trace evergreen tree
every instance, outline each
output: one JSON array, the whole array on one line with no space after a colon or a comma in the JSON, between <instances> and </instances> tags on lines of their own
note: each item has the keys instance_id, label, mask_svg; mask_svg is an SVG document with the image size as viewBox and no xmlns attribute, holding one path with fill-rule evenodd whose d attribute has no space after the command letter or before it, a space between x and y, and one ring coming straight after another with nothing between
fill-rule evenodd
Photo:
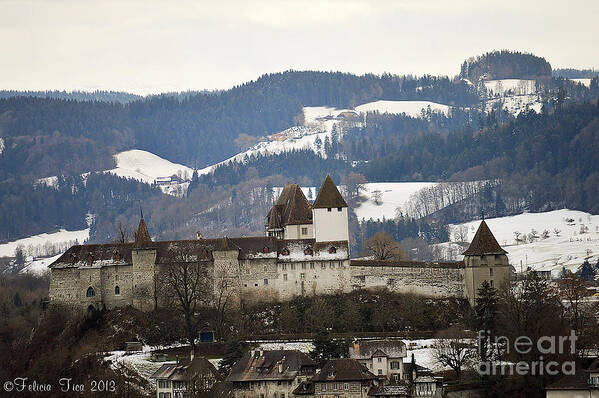
<instances>
[{"instance_id":1,"label":"evergreen tree","mask_svg":"<svg viewBox=\"0 0 599 398\"><path fill-rule=\"evenodd\" d=\"M22 245L18 245L15 250L15 262L17 266L23 266L25 263L25 258L24 249Z\"/></svg>"},{"instance_id":2,"label":"evergreen tree","mask_svg":"<svg viewBox=\"0 0 599 398\"><path fill-rule=\"evenodd\" d=\"M310 356L316 361L321 363L321 364L328 360L335 358L345 358L348 354L349 343L342 340L334 340L328 331L323 329L317 332L316 336L313 341L314 349L310 352Z\"/></svg>"},{"instance_id":3,"label":"evergreen tree","mask_svg":"<svg viewBox=\"0 0 599 398\"><path fill-rule=\"evenodd\" d=\"M234 364L243 356L243 352L242 347L239 341L235 339L228 341L225 348L225 352L222 360L219 365L219 370L223 375L227 375Z\"/></svg>"},{"instance_id":4,"label":"evergreen tree","mask_svg":"<svg viewBox=\"0 0 599 398\"><path fill-rule=\"evenodd\" d=\"M585 260L580 268L576 274L577 275L581 277L586 281L592 281L595 279L596 271L592 265L587 261L589 260Z\"/></svg>"},{"instance_id":5,"label":"evergreen tree","mask_svg":"<svg viewBox=\"0 0 599 398\"><path fill-rule=\"evenodd\" d=\"M489 359L491 348L487 346L489 341L493 341L496 329L495 319L498 311L498 301L497 290L490 286L490 284L485 280L482 284L477 293L478 294L474 309L474 320L476 329L479 331L479 336L485 336L479 342L479 351L482 361Z\"/></svg>"}]
</instances>

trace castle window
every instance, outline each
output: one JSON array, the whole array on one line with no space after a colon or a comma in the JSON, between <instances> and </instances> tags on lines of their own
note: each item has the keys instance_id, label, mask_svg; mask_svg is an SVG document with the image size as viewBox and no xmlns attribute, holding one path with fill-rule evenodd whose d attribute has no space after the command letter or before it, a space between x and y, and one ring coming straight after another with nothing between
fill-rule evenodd
<instances>
[{"instance_id":1,"label":"castle window","mask_svg":"<svg viewBox=\"0 0 599 398\"><path fill-rule=\"evenodd\" d=\"M268 279L264 279L264 285L268 285Z\"/></svg>"},{"instance_id":2,"label":"castle window","mask_svg":"<svg viewBox=\"0 0 599 398\"><path fill-rule=\"evenodd\" d=\"M267 272L267 266L264 266L263 271L266 272Z\"/></svg>"},{"instance_id":3,"label":"castle window","mask_svg":"<svg viewBox=\"0 0 599 398\"><path fill-rule=\"evenodd\" d=\"M491 268L489 269L490 275L490 277L493 277L493 271L494 273L493 268Z\"/></svg>"},{"instance_id":4,"label":"castle window","mask_svg":"<svg viewBox=\"0 0 599 398\"><path fill-rule=\"evenodd\" d=\"M115 281L118 281L119 279L119 278L118 274L115 274Z\"/></svg>"},{"instance_id":5,"label":"castle window","mask_svg":"<svg viewBox=\"0 0 599 398\"><path fill-rule=\"evenodd\" d=\"M492 280L490 280L490 287L492 287L493 289L494 285L494 281Z\"/></svg>"},{"instance_id":6,"label":"castle window","mask_svg":"<svg viewBox=\"0 0 599 398\"><path fill-rule=\"evenodd\" d=\"M291 263L291 270L295 270L295 264L293 263Z\"/></svg>"},{"instance_id":7,"label":"castle window","mask_svg":"<svg viewBox=\"0 0 599 398\"><path fill-rule=\"evenodd\" d=\"M340 212L342 211L342 207L338 207L337 209L339 213Z\"/></svg>"},{"instance_id":8,"label":"castle window","mask_svg":"<svg viewBox=\"0 0 599 398\"><path fill-rule=\"evenodd\" d=\"M304 271L306 268L306 263L305 262L301 264L301 267Z\"/></svg>"},{"instance_id":9,"label":"castle window","mask_svg":"<svg viewBox=\"0 0 599 398\"><path fill-rule=\"evenodd\" d=\"M120 289L118 285L116 286L115 287L115 296L121 295L120 294Z\"/></svg>"},{"instance_id":10,"label":"castle window","mask_svg":"<svg viewBox=\"0 0 599 398\"><path fill-rule=\"evenodd\" d=\"M86 297L93 297L95 296L95 292L93 288L91 287L90 286L87 290L86 295Z\"/></svg>"},{"instance_id":11,"label":"castle window","mask_svg":"<svg viewBox=\"0 0 599 398\"><path fill-rule=\"evenodd\" d=\"M330 212L332 211L332 208L327 208L327 211Z\"/></svg>"},{"instance_id":12,"label":"castle window","mask_svg":"<svg viewBox=\"0 0 599 398\"><path fill-rule=\"evenodd\" d=\"M287 266L284 262L281 266L282 271L283 270L286 270L287 268Z\"/></svg>"},{"instance_id":13,"label":"castle window","mask_svg":"<svg viewBox=\"0 0 599 398\"><path fill-rule=\"evenodd\" d=\"M336 253L337 251L336 247L332 246L329 250L329 253L332 254Z\"/></svg>"},{"instance_id":14,"label":"castle window","mask_svg":"<svg viewBox=\"0 0 599 398\"><path fill-rule=\"evenodd\" d=\"M314 262L310 262L310 269L314 269L315 267Z\"/></svg>"},{"instance_id":15,"label":"castle window","mask_svg":"<svg viewBox=\"0 0 599 398\"><path fill-rule=\"evenodd\" d=\"M285 248L281 251L281 255L285 256L289 255L289 250L286 248Z\"/></svg>"},{"instance_id":16,"label":"castle window","mask_svg":"<svg viewBox=\"0 0 599 398\"><path fill-rule=\"evenodd\" d=\"M335 263L331 261L330 264L330 268L333 269L335 268Z\"/></svg>"},{"instance_id":17,"label":"castle window","mask_svg":"<svg viewBox=\"0 0 599 398\"><path fill-rule=\"evenodd\" d=\"M324 269L326 269L326 263L324 262L321 263L321 268Z\"/></svg>"},{"instance_id":18,"label":"castle window","mask_svg":"<svg viewBox=\"0 0 599 398\"><path fill-rule=\"evenodd\" d=\"M301 230L302 235L307 235L308 233L308 228L306 227L302 227Z\"/></svg>"},{"instance_id":19,"label":"castle window","mask_svg":"<svg viewBox=\"0 0 599 398\"><path fill-rule=\"evenodd\" d=\"M283 280L286 281L288 280L288 275L287 274L283 274Z\"/></svg>"},{"instance_id":20,"label":"castle window","mask_svg":"<svg viewBox=\"0 0 599 398\"><path fill-rule=\"evenodd\" d=\"M300 279L303 279L301 280L305 279L305 274L303 273L300 274Z\"/></svg>"}]
</instances>

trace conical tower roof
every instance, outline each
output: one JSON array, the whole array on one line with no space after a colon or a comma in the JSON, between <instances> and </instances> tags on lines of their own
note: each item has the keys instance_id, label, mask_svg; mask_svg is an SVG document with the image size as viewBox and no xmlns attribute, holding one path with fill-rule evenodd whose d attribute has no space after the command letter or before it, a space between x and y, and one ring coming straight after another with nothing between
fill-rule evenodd
<instances>
[{"instance_id":1,"label":"conical tower roof","mask_svg":"<svg viewBox=\"0 0 599 398\"><path fill-rule=\"evenodd\" d=\"M463 255L468 255L479 256L491 254L506 254L507 252L501 248L485 221L483 219L470 245Z\"/></svg>"},{"instance_id":2,"label":"conical tower roof","mask_svg":"<svg viewBox=\"0 0 599 398\"><path fill-rule=\"evenodd\" d=\"M135 240L134 247L139 248L150 247L153 243L149 233L144 219L142 214L137 231L135 235Z\"/></svg>"},{"instance_id":3,"label":"conical tower roof","mask_svg":"<svg viewBox=\"0 0 599 398\"><path fill-rule=\"evenodd\" d=\"M321 187L317 197L312 207L315 208L327 208L344 207L348 207L346 202L340 193L335 184L329 175L327 175Z\"/></svg>"}]
</instances>

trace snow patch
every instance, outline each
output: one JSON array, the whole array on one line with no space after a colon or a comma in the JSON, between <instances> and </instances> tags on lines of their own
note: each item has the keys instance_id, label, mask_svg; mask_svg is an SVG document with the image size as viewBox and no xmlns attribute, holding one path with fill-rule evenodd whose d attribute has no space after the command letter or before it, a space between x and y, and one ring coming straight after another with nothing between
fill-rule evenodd
<instances>
[{"instance_id":1,"label":"snow patch","mask_svg":"<svg viewBox=\"0 0 599 398\"><path fill-rule=\"evenodd\" d=\"M570 80L577 83L581 84L589 88L592 80L591 78L574 78L572 79L568 79ZM0 152L1 154L1 150Z\"/></svg>"},{"instance_id":2,"label":"snow patch","mask_svg":"<svg viewBox=\"0 0 599 398\"><path fill-rule=\"evenodd\" d=\"M365 200L354 210L358 220L381 219L394 219L396 216L396 210L398 207L405 210L406 204L412 195L421 190L439 184L432 182L380 182L378 183L370 183L364 184L364 190L361 195ZM380 193L380 204L375 203L374 200L378 190Z\"/></svg>"},{"instance_id":3,"label":"snow patch","mask_svg":"<svg viewBox=\"0 0 599 398\"><path fill-rule=\"evenodd\" d=\"M446 105L428 101L402 101L381 100L373 102L360 105L355 108L358 112L362 113L373 112L393 114L404 114L414 117L421 117L423 111L426 111L429 107L432 112L442 113L446 115L449 113L450 107Z\"/></svg>"},{"instance_id":4,"label":"snow patch","mask_svg":"<svg viewBox=\"0 0 599 398\"><path fill-rule=\"evenodd\" d=\"M512 95L519 95L536 94L536 84L535 80L517 79L500 79L498 80L489 80L484 82L485 87L489 93L495 96L499 96L511 94Z\"/></svg>"},{"instance_id":5,"label":"snow patch","mask_svg":"<svg viewBox=\"0 0 599 398\"><path fill-rule=\"evenodd\" d=\"M0 139L0 155L2 154L5 148L5 145L4 140L1 136Z\"/></svg>"},{"instance_id":6,"label":"snow patch","mask_svg":"<svg viewBox=\"0 0 599 398\"><path fill-rule=\"evenodd\" d=\"M22 245L27 252L32 248L47 245L56 245L65 244L72 241L77 241L81 244L89 238L90 228L73 231L68 231L64 229L60 229L59 231L50 233L44 233L2 244L0 244L0 257L10 257L14 256L17 246ZM26 253L32 256L37 255L34 253Z\"/></svg>"},{"instance_id":7,"label":"snow patch","mask_svg":"<svg viewBox=\"0 0 599 398\"><path fill-rule=\"evenodd\" d=\"M150 152L141 150L134 149L118 153L114 156L118 167L106 172L125 178L132 178L150 184L155 183L156 179L176 175L185 180L190 179L194 170L184 165L171 162Z\"/></svg>"},{"instance_id":8,"label":"snow patch","mask_svg":"<svg viewBox=\"0 0 599 398\"><path fill-rule=\"evenodd\" d=\"M45 274L49 270L48 266L57 260L63 253L50 257L44 258L40 258L32 261L26 264L24 268L19 272L23 274L26 273L30 274L41 275Z\"/></svg>"}]
</instances>

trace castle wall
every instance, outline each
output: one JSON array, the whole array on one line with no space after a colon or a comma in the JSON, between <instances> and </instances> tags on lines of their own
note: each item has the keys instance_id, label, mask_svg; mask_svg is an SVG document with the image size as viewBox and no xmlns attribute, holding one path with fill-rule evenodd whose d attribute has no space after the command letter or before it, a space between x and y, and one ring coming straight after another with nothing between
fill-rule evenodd
<instances>
[{"instance_id":1,"label":"castle wall","mask_svg":"<svg viewBox=\"0 0 599 398\"><path fill-rule=\"evenodd\" d=\"M313 224L302 224L300 225L286 225L284 228L284 239L305 239L314 238L314 231ZM302 231L305 227L307 233L303 234Z\"/></svg>"},{"instance_id":2,"label":"castle wall","mask_svg":"<svg viewBox=\"0 0 599 398\"><path fill-rule=\"evenodd\" d=\"M103 290L102 295L104 303L107 309L126 306L129 305L133 305L133 274L131 265L122 266L118 266L104 267L103 266L101 274ZM116 288L118 285L119 291L117 295Z\"/></svg>"},{"instance_id":3,"label":"castle wall","mask_svg":"<svg viewBox=\"0 0 599 398\"><path fill-rule=\"evenodd\" d=\"M353 288L361 288L365 289L386 287L391 291L401 293L410 293L433 297L462 297L464 293L464 269L457 267L442 267L431 264L424 264L420 266L351 266L351 283Z\"/></svg>"}]
</instances>

